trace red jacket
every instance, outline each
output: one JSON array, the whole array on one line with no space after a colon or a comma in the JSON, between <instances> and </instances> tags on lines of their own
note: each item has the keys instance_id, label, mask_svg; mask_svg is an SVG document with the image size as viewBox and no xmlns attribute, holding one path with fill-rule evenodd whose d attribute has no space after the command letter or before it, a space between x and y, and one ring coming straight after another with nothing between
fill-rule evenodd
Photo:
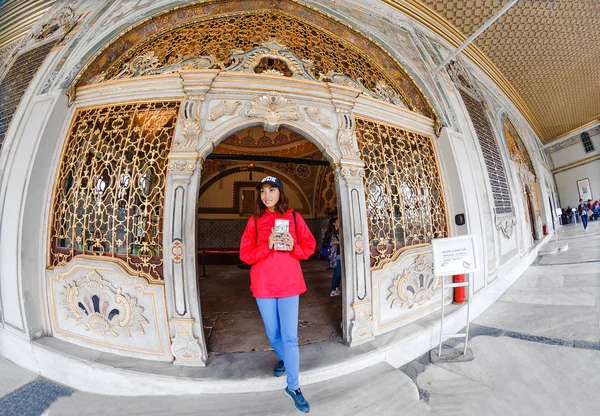
<instances>
[{"instance_id":1,"label":"red jacket","mask_svg":"<svg viewBox=\"0 0 600 416\"><path fill-rule=\"evenodd\" d=\"M243 262L252 265L250 272L250 289L255 298L278 298L298 295L306 291L306 287L299 260L306 260L315 252L316 242L304 219L297 212L295 225L291 208L285 214L281 215L267 210L259 219L250 216L241 239L240 250L240 258ZM268 249L268 239L272 232L276 219L289 219L289 231L295 241L293 251L279 251ZM256 232L258 227L258 239Z\"/></svg>"}]
</instances>

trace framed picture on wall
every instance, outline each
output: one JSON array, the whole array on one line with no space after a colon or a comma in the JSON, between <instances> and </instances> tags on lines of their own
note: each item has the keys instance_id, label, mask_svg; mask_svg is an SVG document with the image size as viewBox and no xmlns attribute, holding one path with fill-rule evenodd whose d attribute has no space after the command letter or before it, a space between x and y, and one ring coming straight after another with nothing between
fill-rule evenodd
<instances>
[{"instance_id":1,"label":"framed picture on wall","mask_svg":"<svg viewBox=\"0 0 600 416\"><path fill-rule=\"evenodd\" d=\"M580 198L584 201L586 201L589 199L593 199L592 196L589 180L588 178L584 178L586 179L581 179L577 181L577 185L579 193Z\"/></svg>"}]
</instances>

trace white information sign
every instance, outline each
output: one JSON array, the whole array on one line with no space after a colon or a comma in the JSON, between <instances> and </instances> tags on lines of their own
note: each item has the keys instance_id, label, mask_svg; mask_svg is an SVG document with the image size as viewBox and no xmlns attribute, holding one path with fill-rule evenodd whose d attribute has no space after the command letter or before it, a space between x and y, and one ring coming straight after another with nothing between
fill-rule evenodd
<instances>
[{"instance_id":1,"label":"white information sign","mask_svg":"<svg viewBox=\"0 0 600 416\"><path fill-rule=\"evenodd\" d=\"M475 243L475 239L474 235L467 235L463 236L453 237L431 240L433 255L434 274L437 276L445 276L457 274L469 273L479 271L479 263L476 256Z\"/></svg>"}]
</instances>

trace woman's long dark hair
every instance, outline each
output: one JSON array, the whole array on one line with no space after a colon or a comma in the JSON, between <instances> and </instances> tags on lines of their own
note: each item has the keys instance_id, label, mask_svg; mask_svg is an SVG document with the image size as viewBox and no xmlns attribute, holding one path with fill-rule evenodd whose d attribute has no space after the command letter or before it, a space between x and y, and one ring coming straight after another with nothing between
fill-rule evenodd
<instances>
[{"instance_id":1,"label":"woman's long dark hair","mask_svg":"<svg viewBox=\"0 0 600 416\"><path fill-rule=\"evenodd\" d=\"M279 188L280 192L279 200L275 207L275 212L280 214L284 214L288 211L289 207L289 200L285 193L283 189ZM262 201L261 196L261 191L262 187L258 189L257 197L255 205L255 210L254 214L255 218L259 218L263 215L267 208Z\"/></svg>"}]
</instances>

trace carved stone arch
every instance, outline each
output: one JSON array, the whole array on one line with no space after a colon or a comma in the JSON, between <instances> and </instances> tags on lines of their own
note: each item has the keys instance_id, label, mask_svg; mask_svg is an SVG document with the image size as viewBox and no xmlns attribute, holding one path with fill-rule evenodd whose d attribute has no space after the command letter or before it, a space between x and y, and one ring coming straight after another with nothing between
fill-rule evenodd
<instances>
[{"instance_id":1,"label":"carved stone arch","mask_svg":"<svg viewBox=\"0 0 600 416\"><path fill-rule=\"evenodd\" d=\"M294 121L289 121L279 123L277 127L284 127L303 136L318 148L332 166L340 162L341 154L334 140L329 139L321 130L312 126L304 120ZM212 151L216 147L224 140L231 135L241 130L252 127L259 126L265 127L265 123L257 120L238 116L232 119L210 131L210 134L206 134L201 140L202 146L198 152L198 158L205 159ZM331 109L332 113L335 109Z\"/></svg>"},{"instance_id":2,"label":"carved stone arch","mask_svg":"<svg viewBox=\"0 0 600 416\"><path fill-rule=\"evenodd\" d=\"M439 118L418 82L386 48L361 31L321 10L305 6L292 0L263 0L257 1L242 0L217 3L213 1L191 4L160 12L134 24L105 45L96 45L96 52L71 83L68 93L72 100L78 87L114 78L132 61L143 56L150 65L157 65L148 74L160 73L161 68L168 67L171 72L212 67L225 69L232 60L231 55L240 51L249 51L252 47L276 38L293 54L304 63L312 62L315 66L315 75L318 80L325 80L330 73L342 73L365 87L373 97L391 102L398 99L406 107L438 122ZM190 30L196 25L203 25L215 21L211 30L199 30L196 34L208 37L215 46L211 49L200 36L178 36L186 40L186 45L165 52L165 48L153 50L154 42L174 31ZM213 31L232 29L226 25L237 20L242 19L252 29L244 39L228 36L221 36ZM276 19L272 25L257 24L264 21L265 17ZM202 59L201 66L197 67L189 59ZM202 45L192 51L191 43ZM319 48L311 47L315 41L319 44ZM306 42L310 37L314 42Z\"/></svg>"}]
</instances>

